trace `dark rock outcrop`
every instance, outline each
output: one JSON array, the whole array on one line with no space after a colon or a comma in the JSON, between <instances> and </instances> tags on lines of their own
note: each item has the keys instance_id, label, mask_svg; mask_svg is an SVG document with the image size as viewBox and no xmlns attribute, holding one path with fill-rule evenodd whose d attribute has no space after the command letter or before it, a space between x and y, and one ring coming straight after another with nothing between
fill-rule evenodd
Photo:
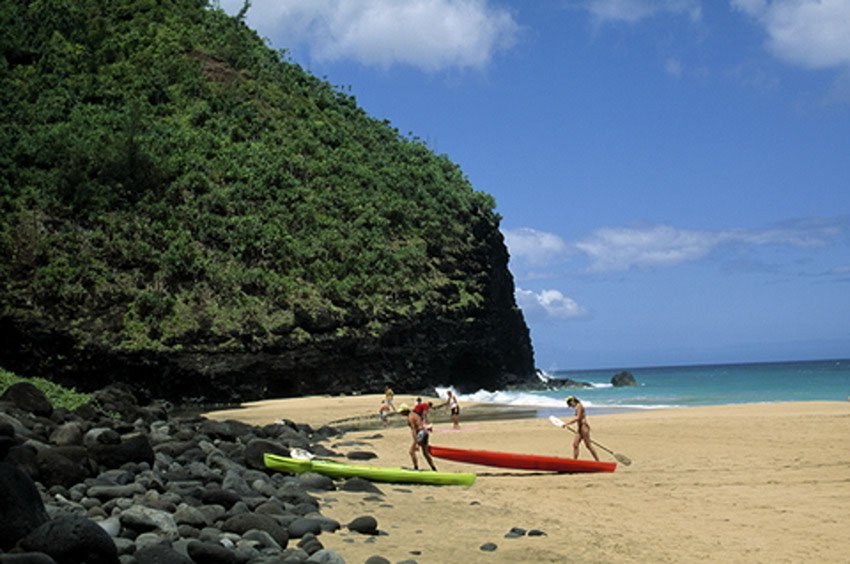
<instances>
[{"instance_id":1,"label":"dark rock outcrop","mask_svg":"<svg viewBox=\"0 0 850 564\"><path fill-rule=\"evenodd\" d=\"M230 403L272 397L290 397L317 393L340 394L383 391L388 384L397 391L430 389L435 385L451 385L462 392L499 389L535 382L533 352L529 332L520 309L515 304L513 279L507 267L508 256L500 231L483 221L476 231L483 240L479 256L469 256L461 266L470 275L486 279L485 302L474 311L448 312L426 312L417 317L385 321L382 333L376 336L357 327L338 325L316 328L307 341L281 334L275 343L259 350L225 349L207 344L185 345L174 351L126 351L105 349L79 341L63 324L42 319L0 318L0 365L17 373L48 378L81 391L96 391L118 381L123 385L104 394L100 401L115 411L138 413L139 407L128 400L135 394L143 404L156 397L179 403Z\"/></svg>"},{"instance_id":2,"label":"dark rock outcrop","mask_svg":"<svg viewBox=\"0 0 850 564\"><path fill-rule=\"evenodd\" d=\"M570 388L589 388L593 385L588 382L579 381L564 377L551 377L538 370L534 378L530 378L521 383L508 386L508 389L515 391L539 391L544 390L553 391Z\"/></svg>"},{"instance_id":3,"label":"dark rock outcrop","mask_svg":"<svg viewBox=\"0 0 850 564\"><path fill-rule=\"evenodd\" d=\"M612 377L611 384L615 387L623 387L638 386L637 382L632 373L626 371L622 371Z\"/></svg>"},{"instance_id":4,"label":"dark rock outcrop","mask_svg":"<svg viewBox=\"0 0 850 564\"><path fill-rule=\"evenodd\" d=\"M318 393L342 394L382 391L388 384L398 391L429 389L436 384L451 385L462 392L503 389L536 380L530 336L521 311L515 305L513 279L507 268L507 254L501 234L495 229L486 232L482 226L481 235L489 240L481 257L469 257L469 272L487 273L487 301L473 314L426 313L416 318L390 321L379 336L354 330L347 336L338 336L338 327L329 327L303 342L281 336L277 344L255 351L217 349L211 346L187 346L172 352L150 351L129 352L85 346L60 325L44 320L23 320L6 317L0 319L0 364L18 373L49 378L82 391L97 390L117 381L124 385L103 393L99 401L115 412L138 414L140 408L131 401L131 392L145 404L155 396L179 403L193 402L206 403L235 402L271 397L287 397Z\"/></svg>"}]
</instances>

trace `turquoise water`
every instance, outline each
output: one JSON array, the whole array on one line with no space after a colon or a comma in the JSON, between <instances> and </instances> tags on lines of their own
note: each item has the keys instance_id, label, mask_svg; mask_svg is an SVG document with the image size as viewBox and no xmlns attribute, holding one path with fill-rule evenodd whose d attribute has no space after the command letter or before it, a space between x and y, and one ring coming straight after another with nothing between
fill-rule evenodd
<instances>
[{"instance_id":1,"label":"turquoise water","mask_svg":"<svg viewBox=\"0 0 850 564\"><path fill-rule=\"evenodd\" d=\"M550 392L480 392L460 396L461 400L491 402L518 405L537 406L544 416L548 411L557 414L565 409L564 398L570 394L580 398L590 412L612 412L694 406L793 401L847 401L850 396L850 359L836 360L664 367L626 369L634 375L639 386L616 388L610 385L611 377L623 369L556 371L546 376L553 378L565 378L593 384L592 388L573 388Z\"/></svg>"}]
</instances>

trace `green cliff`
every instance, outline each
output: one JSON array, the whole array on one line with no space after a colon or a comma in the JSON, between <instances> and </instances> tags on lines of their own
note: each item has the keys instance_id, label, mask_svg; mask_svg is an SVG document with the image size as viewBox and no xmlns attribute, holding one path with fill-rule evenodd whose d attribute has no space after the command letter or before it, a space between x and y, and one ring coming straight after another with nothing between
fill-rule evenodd
<instances>
[{"instance_id":1,"label":"green cliff","mask_svg":"<svg viewBox=\"0 0 850 564\"><path fill-rule=\"evenodd\" d=\"M48 377L84 390L118 380L169 398L223 401L279 395L376 390L389 383L408 390L439 384L492 389L533 376L533 356L527 328L513 297L514 287L492 197L474 190L456 164L359 109L354 98L287 61L240 21L197 0L45 0L4 2L0 8L0 296L0 365L23 374Z\"/></svg>"}]
</instances>

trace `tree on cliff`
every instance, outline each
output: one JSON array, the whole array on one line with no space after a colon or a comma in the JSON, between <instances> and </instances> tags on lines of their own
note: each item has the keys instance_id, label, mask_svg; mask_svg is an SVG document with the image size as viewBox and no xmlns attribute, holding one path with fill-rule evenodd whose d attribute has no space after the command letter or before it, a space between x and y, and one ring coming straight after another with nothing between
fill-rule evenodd
<instances>
[{"instance_id":1,"label":"tree on cliff","mask_svg":"<svg viewBox=\"0 0 850 564\"><path fill-rule=\"evenodd\" d=\"M0 211L0 334L15 340L19 350L7 351L0 362L32 372L56 370L95 378L97 370L61 363L73 350L90 359L92 354L156 354L160 359L178 358L190 378L205 373L202 361L193 369L186 354L289 354L293 364L312 356L304 352L322 343L350 343L363 353L363 371L375 381L352 381L352 385L376 389L405 365L385 352L425 334L423 345L447 345L433 331L457 335L465 323L470 341L436 365L420 350L411 371L433 380L447 364L456 372L492 357L479 380L502 373L530 375L534 364L527 329L513 298L513 286L491 196L474 190L456 164L359 109L353 97L314 77L270 48L240 21L197 0L41 0L37 2L4 2L0 10ZM305 385L283 384L292 375L279 373L273 391L299 393ZM60 351L35 345L47 335L60 335L67 346ZM500 323L505 336L485 337Z\"/></svg>"}]
</instances>

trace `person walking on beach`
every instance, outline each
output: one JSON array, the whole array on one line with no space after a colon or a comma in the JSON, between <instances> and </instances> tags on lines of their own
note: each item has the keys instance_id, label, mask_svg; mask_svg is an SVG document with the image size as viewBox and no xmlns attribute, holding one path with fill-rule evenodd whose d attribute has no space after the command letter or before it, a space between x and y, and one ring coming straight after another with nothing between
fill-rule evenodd
<instances>
[{"instance_id":1,"label":"person walking on beach","mask_svg":"<svg viewBox=\"0 0 850 564\"><path fill-rule=\"evenodd\" d=\"M437 469L431 456L429 444L429 433L421 416L412 410L405 404L401 404L398 409L399 413L407 416L409 426L413 438L413 442L409 451L414 469L419 470L417 451L421 448L424 457L433 471Z\"/></svg>"},{"instance_id":2,"label":"person walking on beach","mask_svg":"<svg viewBox=\"0 0 850 564\"><path fill-rule=\"evenodd\" d=\"M453 423L453 429L460 429L459 422L459 415L460 411L459 402L457 397L450 389L447 392L448 405L450 410L450 416Z\"/></svg>"},{"instance_id":3,"label":"person walking on beach","mask_svg":"<svg viewBox=\"0 0 850 564\"><path fill-rule=\"evenodd\" d=\"M566 401L568 406L575 409L575 417L569 421L565 423L565 427L576 422L578 429L573 444L573 459L579 459L579 444L583 441L595 460L599 460L598 454L594 448L590 436L590 427L587 421L584 407L580 400L573 396L567 396Z\"/></svg>"},{"instance_id":4,"label":"person walking on beach","mask_svg":"<svg viewBox=\"0 0 850 564\"><path fill-rule=\"evenodd\" d=\"M385 427L389 425L388 416L389 412L391 408L390 407L386 400L382 400L379 409L379 417Z\"/></svg>"},{"instance_id":5,"label":"person walking on beach","mask_svg":"<svg viewBox=\"0 0 850 564\"><path fill-rule=\"evenodd\" d=\"M391 387L387 387L385 391L385 400L384 400L389 407L394 412L398 411L397 410L394 404L394 393Z\"/></svg>"}]
</instances>

